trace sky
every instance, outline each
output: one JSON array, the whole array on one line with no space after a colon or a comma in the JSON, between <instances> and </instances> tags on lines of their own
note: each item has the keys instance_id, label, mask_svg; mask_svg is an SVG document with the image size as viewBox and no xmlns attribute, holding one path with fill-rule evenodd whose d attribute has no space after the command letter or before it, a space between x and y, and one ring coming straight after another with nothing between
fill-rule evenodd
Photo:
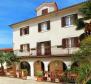
<instances>
[{"instance_id":1,"label":"sky","mask_svg":"<svg viewBox=\"0 0 91 84\"><path fill-rule=\"evenodd\" d=\"M41 4L44 2L56 2L58 6L59 10L60 9L76 4L80 3L86 0L0 0L0 48L11 48L13 47L13 43L12 38L13 40L13 33L12 35L13 29L8 25L18 22L31 18L36 17L36 13L35 9Z\"/></svg>"}]
</instances>

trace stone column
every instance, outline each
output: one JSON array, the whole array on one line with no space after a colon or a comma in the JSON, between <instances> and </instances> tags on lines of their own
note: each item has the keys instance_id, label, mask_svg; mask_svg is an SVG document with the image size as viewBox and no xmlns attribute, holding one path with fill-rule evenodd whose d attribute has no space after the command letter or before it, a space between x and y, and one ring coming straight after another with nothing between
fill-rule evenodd
<instances>
[{"instance_id":1,"label":"stone column","mask_svg":"<svg viewBox=\"0 0 91 84\"><path fill-rule=\"evenodd\" d=\"M44 64L45 71L48 71L48 66L49 62L47 61L45 61Z\"/></svg>"},{"instance_id":2,"label":"stone column","mask_svg":"<svg viewBox=\"0 0 91 84\"><path fill-rule=\"evenodd\" d=\"M66 61L64 63L66 64L68 71L71 67L71 61Z\"/></svg>"},{"instance_id":3,"label":"stone column","mask_svg":"<svg viewBox=\"0 0 91 84\"><path fill-rule=\"evenodd\" d=\"M29 62L31 69L31 78L34 79L34 62L32 61L30 62Z\"/></svg>"}]
</instances>

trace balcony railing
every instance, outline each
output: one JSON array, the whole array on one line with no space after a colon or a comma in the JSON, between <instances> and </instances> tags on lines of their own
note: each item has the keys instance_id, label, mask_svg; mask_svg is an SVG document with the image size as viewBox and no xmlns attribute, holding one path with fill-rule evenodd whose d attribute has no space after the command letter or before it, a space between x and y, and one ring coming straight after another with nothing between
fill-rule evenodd
<instances>
[{"instance_id":1,"label":"balcony railing","mask_svg":"<svg viewBox=\"0 0 91 84\"><path fill-rule=\"evenodd\" d=\"M61 56L68 55L72 54L78 50L79 48L76 47L72 48L58 48L57 46L53 46L52 48L51 46L51 56ZM37 49L35 47L34 49L26 50L21 50L23 51L19 50L14 50L14 54L17 56L37 56ZM45 54L41 54L41 56L45 56Z\"/></svg>"}]
</instances>

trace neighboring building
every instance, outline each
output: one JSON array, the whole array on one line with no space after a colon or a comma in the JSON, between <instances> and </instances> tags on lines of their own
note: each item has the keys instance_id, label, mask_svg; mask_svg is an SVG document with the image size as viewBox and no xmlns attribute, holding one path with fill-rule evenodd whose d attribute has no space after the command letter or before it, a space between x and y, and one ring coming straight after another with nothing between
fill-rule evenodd
<instances>
[{"instance_id":1,"label":"neighboring building","mask_svg":"<svg viewBox=\"0 0 91 84\"><path fill-rule=\"evenodd\" d=\"M13 52L13 48L1 48L0 51L7 52L5 53L9 52Z\"/></svg>"},{"instance_id":2,"label":"neighboring building","mask_svg":"<svg viewBox=\"0 0 91 84\"><path fill-rule=\"evenodd\" d=\"M82 16L78 11L81 6L81 4L75 5L67 8L61 9L63 10L58 10L57 4L53 2L51 3L44 3L39 6L36 10L37 14L37 17L30 19L14 24L11 25L13 29L13 48L14 52L21 61L19 65L18 67L17 65L17 69L22 69L26 68L28 71L30 77L33 78L36 76L36 71L40 70L44 72L45 71L54 72L57 70L61 72L61 73L65 70L71 68L72 63L71 60L71 54L78 50L79 48L80 38L79 40L80 35L84 33L84 30L76 30L76 25L74 25L74 24L77 19L77 18L81 18Z\"/></svg>"}]
</instances>

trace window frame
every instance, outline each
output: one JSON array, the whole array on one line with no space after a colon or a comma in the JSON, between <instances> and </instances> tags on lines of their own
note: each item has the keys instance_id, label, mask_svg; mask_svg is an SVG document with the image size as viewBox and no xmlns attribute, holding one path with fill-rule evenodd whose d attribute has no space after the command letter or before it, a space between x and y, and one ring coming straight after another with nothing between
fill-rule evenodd
<instances>
[{"instance_id":1,"label":"window frame","mask_svg":"<svg viewBox=\"0 0 91 84\"><path fill-rule=\"evenodd\" d=\"M79 47L79 42L80 44L79 39L78 37L70 37L68 38L63 38L62 40L62 44L63 48L70 48Z\"/></svg>"},{"instance_id":2,"label":"window frame","mask_svg":"<svg viewBox=\"0 0 91 84\"><path fill-rule=\"evenodd\" d=\"M74 26L74 23L77 18L78 18L78 14L76 12L75 14L71 14L61 17L61 27L64 28L62 27L67 27ZM67 19L68 18L69 18L68 22L69 21L67 26Z\"/></svg>"},{"instance_id":3,"label":"window frame","mask_svg":"<svg viewBox=\"0 0 91 84\"><path fill-rule=\"evenodd\" d=\"M29 33L29 26L25 26L25 27L20 28L20 36L28 35Z\"/></svg>"},{"instance_id":4,"label":"window frame","mask_svg":"<svg viewBox=\"0 0 91 84\"><path fill-rule=\"evenodd\" d=\"M48 14L48 8L42 10L42 15L44 15Z\"/></svg>"},{"instance_id":5,"label":"window frame","mask_svg":"<svg viewBox=\"0 0 91 84\"><path fill-rule=\"evenodd\" d=\"M46 32L50 30L50 20L47 21L39 23L38 24L38 32ZM42 28L42 24L46 24L47 28L46 26L46 30L43 30Z\"/></svg>"},{"instance_id":6,"label":"window frame","mask_svg":"<svg viewBox=\"0 0 91 84\"><path fill-rule=\"evenodd\" d=\"M28 51L29 53L30 49L30 44L28 43L26 44L21 44L20 46L20 50L21 52ZM26 49L24 49L24 46L26 46Z\"/></svg>"}]
</instances>

